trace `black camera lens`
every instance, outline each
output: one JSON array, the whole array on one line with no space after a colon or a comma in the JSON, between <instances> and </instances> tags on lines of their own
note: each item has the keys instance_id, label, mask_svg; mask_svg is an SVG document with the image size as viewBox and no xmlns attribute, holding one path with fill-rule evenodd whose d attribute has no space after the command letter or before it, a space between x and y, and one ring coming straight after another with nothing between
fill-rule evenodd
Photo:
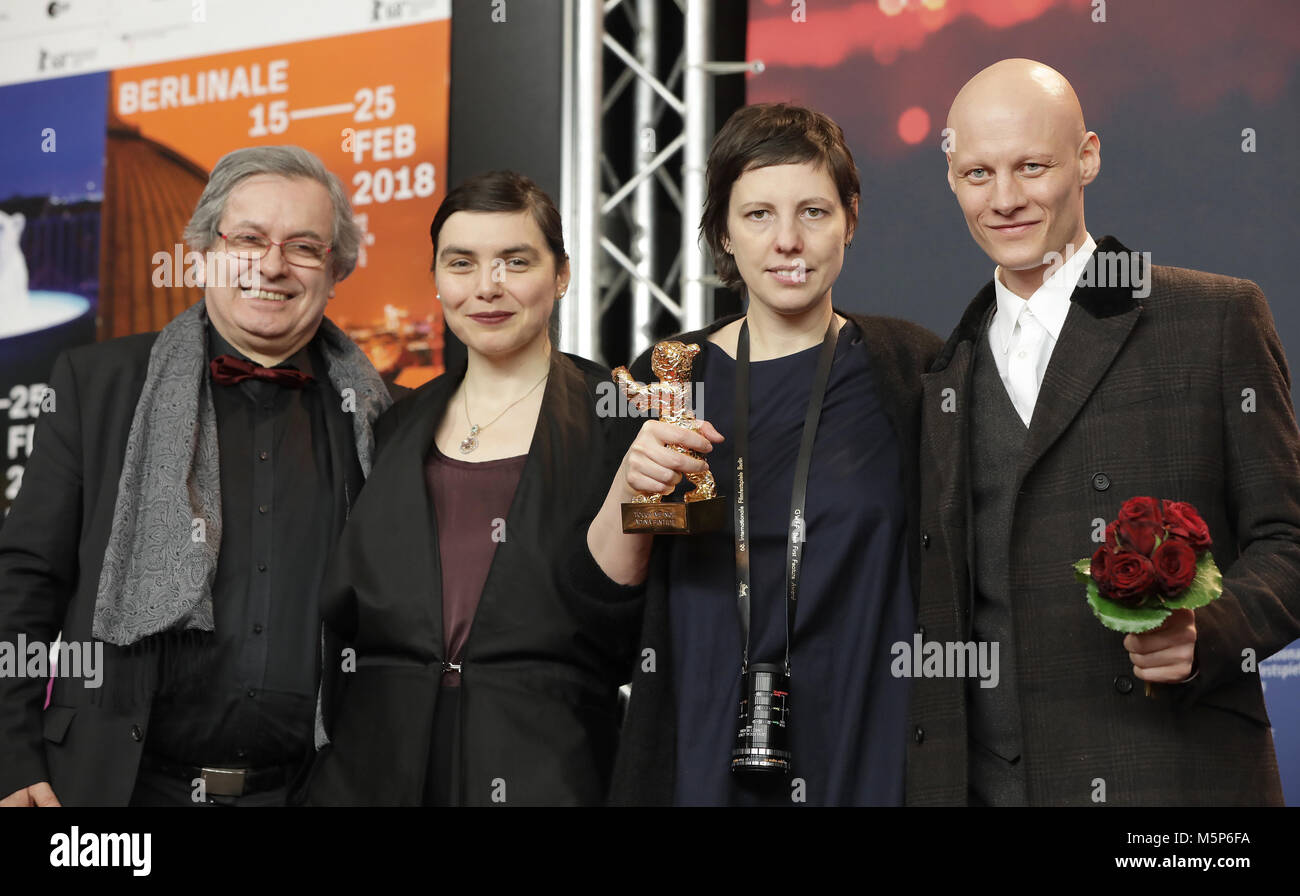
<instances>
[{"instance_id":1,"label":"black camera lens","mask_svg":"<svg viewBox=\"0 0 1300 896\"><path fill-rule=\"evenodd\" d=\"M789 739L790 701L790 678L781 664L751 664L743 676L737 734L731 766L733 772L790 772L791 756Z\"/></svg>"}]
</instances>

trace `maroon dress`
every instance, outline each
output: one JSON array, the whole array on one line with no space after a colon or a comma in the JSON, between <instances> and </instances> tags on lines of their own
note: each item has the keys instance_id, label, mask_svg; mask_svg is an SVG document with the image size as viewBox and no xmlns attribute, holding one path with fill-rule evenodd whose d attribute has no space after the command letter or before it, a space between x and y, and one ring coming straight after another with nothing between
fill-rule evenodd
<instances>
[{"instance_id":1,"label":"maroon dress","mask_svg":"<svg viewBox=\"0 0 1300 896\"><path fill-rule=\"evenodd\" d=\"M459 665L498 544L506 537L505 522L528 455L474 463L447 456L433 444L425 460L425 485L436 515L439 555L442 559L442 612L445 654L448 666ZM460 673L454 668L444 669L440 696L435 715L429 774L425 797L426 805L449 805L455 758L459 712Z\"/></svg>"}]
</instances>

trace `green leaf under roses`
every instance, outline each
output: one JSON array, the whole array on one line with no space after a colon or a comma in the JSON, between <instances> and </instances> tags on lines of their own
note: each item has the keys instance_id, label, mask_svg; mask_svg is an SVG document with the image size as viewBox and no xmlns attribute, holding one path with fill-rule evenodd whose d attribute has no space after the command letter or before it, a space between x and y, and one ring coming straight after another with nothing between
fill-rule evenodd
<instances>
[{"instance_id":1,"label":"green leaf under roses","mask_svg":"<svg viewBox=\"0 0 1300 896\"><path fill-rule=\"evenodd\" d=\"M1102 624L1110 630L1125 633L1142 633L1159 627L1170 614L1170 610L1159 607L1147 608L1131 608L1101 595L1096 583L1090 575L1091 558L1077 561L1074 567L1077 579L1087 586L1087 600L1094 613Z\"/></svg>"},{"instance_id":2,"label":"green leaf under roses","mask_svg":"<svg viewBox=\"0 0 1300 896\"><path fill-rule=\"evenodd\" d=\"M1087 584L1093 581L1091 577L1091 558L1085 558L1076 562L1073 566L1077 580L1082 584Z\"/></svg>"},{"instance_id":3,"label":"green leaf under roses","mask_svg":"<svg viewBox=\"0 0 1300 896\"><path fill-rule=\"evenodd\" d=\"M1198 560L1196 576L1180 598L1164 601L1164 606L1170 609L1194 609L1205 606L1220 596L1222 592L1222 575L1210 552L1206 551Z\"/></svg>"}]
</instances>

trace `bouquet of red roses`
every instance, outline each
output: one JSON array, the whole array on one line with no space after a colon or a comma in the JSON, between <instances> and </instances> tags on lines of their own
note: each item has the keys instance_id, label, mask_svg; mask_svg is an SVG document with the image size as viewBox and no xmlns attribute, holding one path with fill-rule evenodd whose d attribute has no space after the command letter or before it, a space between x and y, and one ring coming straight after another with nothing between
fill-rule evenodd
<instances>
[{"instance_id":1,"label":"bouquet of red roses","mask_svg":"<svg viewBox=\"0 0 1300 896\"><path fill-rule=\"evenodd\" d=\"M1139 634L1159 627L1175 608L1195 609L1209 604L1222 594L1222 576L1209 550L1211 542L1207 525L1193 506L1187 503L1135 496L1124 503L1117 518L1105 528L1105 543L1089 558L1074 563L1076 578L1087 586L1087 600L1102 624L1111 630Z\"/></svg>"}]
</instances>

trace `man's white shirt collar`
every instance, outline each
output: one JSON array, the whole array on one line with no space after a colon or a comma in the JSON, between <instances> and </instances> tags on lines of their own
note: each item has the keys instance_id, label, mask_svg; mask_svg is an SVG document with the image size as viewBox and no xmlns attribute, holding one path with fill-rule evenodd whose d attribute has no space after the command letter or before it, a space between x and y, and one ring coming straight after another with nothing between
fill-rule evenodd
<instances>
[{"instance_id":1,"label":"man's white shirt collar","mask_svg":"<svg viewBox=\"0 0 1300 896\"><path fill-rule=\"evenodd\" d=\"M993 278L998 308L990 327L995 351L1006 351L1021 313L1028 309L1050 335L1054 344L1058 339L1070 308L1070 298L1087 263L1096 249L1096 243L1089 233L1083 245L1060 266L1028 300L1022 299L1002 283L1000 266L996 267Z\"/></svg>"}]
</instances>

